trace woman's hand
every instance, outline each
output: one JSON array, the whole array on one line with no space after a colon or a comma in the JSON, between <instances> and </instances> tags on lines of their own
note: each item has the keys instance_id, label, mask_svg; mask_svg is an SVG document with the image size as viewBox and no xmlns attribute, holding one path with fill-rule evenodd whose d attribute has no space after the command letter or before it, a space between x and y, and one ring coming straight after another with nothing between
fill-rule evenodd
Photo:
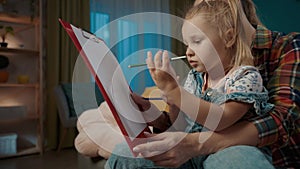
<instances>
[{"instance_id":1,"label":"woman's hand","mask_svg":"<svg viewBox=\"0 0 300 169\"><path fill-rule=\"evenodd\" d=\"M134 147L133 151L138 153L145 158L154 162L156 166L171 167L177 168L178 167L190 159L197 156L210 153L203 147L203 143L200 142L200 133L195 133L173 132L166 132L159 134L147 134L147 143L141 144L135 147ZM203 132L201 137L209 136L213 132Z\"/></svg>"},{"instance_id":2,"label":"woman's hand","mask_svg":"<svg viewBox=\"0 0 300 169\"><path fill-rule=\"evenodd\" d=\"M167 51L161 52L163 51L158 51L155 55L153 61L152 57L152 53L150 52L147 53L148 58L147 56L146 62L148 66L150 73L150 74L156 85L163 93L163 95L165 95L169 92L178 87L178 83L177 81L176 74L173 68L170 64L170 59L169 59Z\"/></svg>"},{"instance_id":3,"label":"woman's hand","mask_svg":"<svg viewBox=\"0 0 300 169\"><path fill-rule=\"evenodd\" d=\"M197 156L202 155L206 155L211 154L231 146L240 145L249 145L253 146L257 145L258 136L258 132L256 128L253 123L242 121L220 132L214 132L210 131L202 132L189 133L177 132L166 132L159 134L147 134L147 143L141 144L132 149L147 159L153 161L156 165L166 167L173 167L177 168L184 163L190 159Z\"/></svg>"}]
</instances>

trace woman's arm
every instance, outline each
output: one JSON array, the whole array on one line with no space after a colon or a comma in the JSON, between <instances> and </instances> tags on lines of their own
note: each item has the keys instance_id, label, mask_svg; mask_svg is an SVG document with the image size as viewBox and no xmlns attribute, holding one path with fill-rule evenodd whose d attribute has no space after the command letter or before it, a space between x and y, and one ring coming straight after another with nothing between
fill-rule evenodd
<instances>
[{"instance_id":1,"label":"woman's arm","mask_svg":"<svg viewBox=\"0 0 300 169\"><path fill-rule=\"evenodd\" d=\"M231 146L238 145L249 145L256 146L258 139L258 132L256 128L252 123L246 122L239 122L220 132L210 132L212 131L204 132L189 133L177 132L166 132L159 134L153 134L149 135L149 142L136 146L133 150L148 159L154 162L157 166L172 167L178 167L193 157L196 157L200 155L206 155L211 154Z\"/></svg>"}]
</instances>

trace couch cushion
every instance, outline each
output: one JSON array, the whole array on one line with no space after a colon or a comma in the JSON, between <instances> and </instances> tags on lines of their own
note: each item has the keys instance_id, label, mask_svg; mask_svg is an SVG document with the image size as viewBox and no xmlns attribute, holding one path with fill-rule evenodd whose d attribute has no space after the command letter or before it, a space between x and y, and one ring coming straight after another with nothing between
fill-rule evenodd
<instances>
[{"instance_id":1,"label":"couch cushion","mask_svg":"<svg viewBox=\"0 0 300 169\"><path fill-rule=\"evenodd\" d=\"M78 116L84 111L89 109L96 108L100 105L100 103L104 101L104 100L100 91L97 86L96 87L94 83L63 83L61 85L67 100L70 112L70 117Z\"/></svg>"}]
</instances>

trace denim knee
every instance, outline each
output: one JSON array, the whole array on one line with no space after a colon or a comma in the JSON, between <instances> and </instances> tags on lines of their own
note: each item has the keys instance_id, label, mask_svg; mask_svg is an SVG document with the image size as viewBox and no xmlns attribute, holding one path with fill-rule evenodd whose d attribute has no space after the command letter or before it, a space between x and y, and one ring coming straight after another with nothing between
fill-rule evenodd
<instances>
[{"instance_id":1,"label":"denim knee","mask_svg":"<svg viewBox=\"0 0 300 169\"><path fill-rule=\"evenodd\" d=\"M240 168L247 169L257 169L261 168L268 169L274 169L274 166L272 165L272 161L268 161L272 158L267 156L269 155L263 153L261 150L256 147L250 146L233 146L220 151L210 155L206 159L203 164L204 169L212 169L210 168L219 169L242 169Z\"/></svg>"},{"instance_id":2,"label":"denim knee","mask_svg":"<svg viewBox=\"0 0 300 169\"><path fill-rule=\"evenodd\" d=\"M105 169L129 169L150 168L158 168L160 167L155 167L154 163L152 161L144 159L144 158L134 158L127 144L120 144L118 145L117 145L109 159L107 161L105 167Z\"/></svg>"}]
</instances>

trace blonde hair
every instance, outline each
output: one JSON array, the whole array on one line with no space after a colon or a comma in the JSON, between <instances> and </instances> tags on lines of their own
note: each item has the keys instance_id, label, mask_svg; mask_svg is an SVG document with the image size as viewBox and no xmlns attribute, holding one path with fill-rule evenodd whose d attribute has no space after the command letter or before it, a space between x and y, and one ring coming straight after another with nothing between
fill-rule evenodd
<instances>
[{"instance_id":1,"label":"blonde hair","mask_svg":"<svg viewBox=\"0 0 300 169\"><path fill-rule=\"evenodd\" d=\"M232 57L231 64L229 68L236 67L243 65L253 65L253 58L250 47L246 42L246 34L244 30L242 20L243 10L239 0L204 0L191 8L186 14L185 19L188 20L201 15L210 26L216 28L221 39L227 40L226 32L231 29L233 30L233 36L230 38L234 38L234 42L229 49L228 47L229 53Z\"/></svg>"}]
</instances>

